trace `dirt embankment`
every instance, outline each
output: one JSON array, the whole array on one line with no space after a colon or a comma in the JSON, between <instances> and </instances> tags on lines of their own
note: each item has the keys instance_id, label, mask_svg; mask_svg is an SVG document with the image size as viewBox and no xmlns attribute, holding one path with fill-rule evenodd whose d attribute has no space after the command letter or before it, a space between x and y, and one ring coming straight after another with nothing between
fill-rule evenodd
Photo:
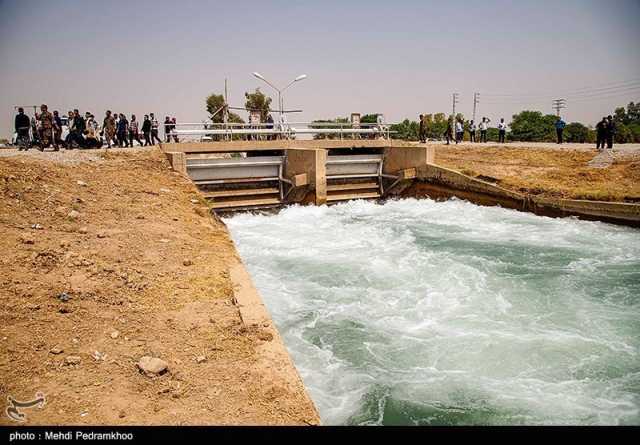
<instances>
[{"instance_id":1,"label":"dirt embankment","mask_svg":"<svg viewBox=\"0 0 640 445\"><path fill-rule=\"evenodd\" d=\"M30 424L305 424L317 422L317 414L303 392L291 391L275 370L265 368L257 358L261 343L273 340L258 329L246 329L232 300L233 292L228 267L235 261L235 250L224 225L212 219L192 183L170 170L159 149L96 156L93 161L69 162L74 153L56 156L57 162L27 155L0 159L0 269L0 399L31 400L39 390L47 396L45 408L24 410ZM135 364L144 356L156 357L168 363L168 372L152 377L140 373ZM3 405L0 424L15 424L4 415Z\"/></svg>"},{"instance_id":2,"label":"dirt embankment","mask_svg":"<svg viewBox=\"0 0 640 445\"><path fill-rule=\"evenodd\" d=\"M555 198L634 202L640 202L640 155L631 153L627 154L616 154L612 165L605 168L593 168L588 164L598 153L594 150L563 150L532 148L470 147L438 146L436 150L436 164L459 171L465 174L494 182L501 186L518 192Z\"/></svg>"}]
</instances>

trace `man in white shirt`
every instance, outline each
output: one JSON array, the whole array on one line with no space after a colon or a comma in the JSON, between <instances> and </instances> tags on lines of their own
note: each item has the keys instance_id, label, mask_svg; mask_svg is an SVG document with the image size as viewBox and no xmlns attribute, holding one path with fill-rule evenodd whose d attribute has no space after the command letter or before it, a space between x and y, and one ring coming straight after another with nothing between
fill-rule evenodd
<instances>
[{"instance_id":1,"label":"man in white shirt","mask_svg":"<svg viewBox=\"0 0 640 445\"><path fill-rule=\"evenodd\" d=\"M456 131L456 144L457 144L463 140L463 132L464 132L463 128L464 128L461 120L457 120L455 125Z\"/></svg>"},{"instance_id":2,"label":"man in white shirt","mask_svg":"<svg viewBox=\"0 0 640 445\"><path fill-rule=\"evenodd\" d=\"M480 142L487 142L487 133L488 125L490 121L490 119L483 117L481 122L479 125L481 135L480 136Z\"/></svg>"},{"instance_id":3,"label":"man in white shirt","mask_svg":"<svg viewBox=\"0 0 640 445\"><path fill-rule=\"evenodd\" d=\"M474 120L471 120L469 124L469 130L470 138L470 142L476 142L475 135L476 137L476 132L477 128L475 122L474 124Z\"/></svg>"},{"instance_id":4,"label":"man in white shirt","mask_svg":"<svg viewBox=\"0 0 640 445\"><path fill-rule=\"evenodd\" d=\"M499 137L499 143L505 143L505 138L507 125L504 121L504 118L501 118L499 125L498 123Z\"/></svg>"}]
</instances>

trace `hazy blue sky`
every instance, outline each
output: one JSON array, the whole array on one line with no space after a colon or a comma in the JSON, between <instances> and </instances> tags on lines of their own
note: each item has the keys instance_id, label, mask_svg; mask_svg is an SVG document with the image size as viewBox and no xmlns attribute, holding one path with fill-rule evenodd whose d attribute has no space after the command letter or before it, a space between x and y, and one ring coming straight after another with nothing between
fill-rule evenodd
<instances>
[{"instance_id":1,"label":"hazy blue sky","mask_svg":"<svg viewBox=\"0 0 640 445\"><path fill-rule=\"evenodd\" d=\"M287 91L286 106L305 109L295 120L332 117L357 112L383 112L389 122L426 112L450 111L452 91L460 92L459 111L471 116L473 92L481 92L480 114L496 119L526 108L550 112L553 95L569 99L565 119L592 123L618 105L640 100L640 88L606 88L637 85L621 81L640 81L640 0L526 0L441 1L416 0L376 1L228 1L202 0L142 1L0 0L0 136L6 137L12 124L13 106L46 103L53 109L67 110L75 107L102 116L105 109L141 115L152 110L162 117L168 114L182 121L206 118L204 99L207 94L222 91L225 77L229 79L231 104L243 105L245 91L260 86L266 93L271 90L250 75L255 70L281 86L303 72L310 76Z\"/></svg>"}]
</instances>

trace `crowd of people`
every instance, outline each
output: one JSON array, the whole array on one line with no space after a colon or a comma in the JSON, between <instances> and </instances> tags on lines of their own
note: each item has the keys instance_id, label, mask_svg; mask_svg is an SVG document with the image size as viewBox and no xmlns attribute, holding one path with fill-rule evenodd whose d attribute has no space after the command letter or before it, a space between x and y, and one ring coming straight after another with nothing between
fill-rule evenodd
<instances>
[{"instance_id":1,"label":"crowd of people","mask_svg":"<svg viewBox=\"0 0 640 445\"><path fill-rule=\"evenodd\" d=\"M154 113L145 114L141 126L135 114L131 114L129 119L124 113L117 113L107 110L101 124L90 111L82 114L76 109L68 112L64 120L57 109L50 113L46 104L41 104L40 112L31 117L27 116L22 107L18 108L18 113L15 117L16 145L23 151L35 146L42 151L51 146L57 151L62 147L66 149L83 148L100 148L106 144L107 148L116 147L133 147L135 141L140 146L149 146L162 142L159 136L159 123ZM485 117L477 124L471 119L466 128L463 119L449 120L443 136L448 146L453 140L457 144L463 141L465 130L469 133L469 142L487 142L487 134L491 120ZM597 149L612 148L616 130L615 120L609 115L596 124ZM165 142L180 142L176 133L176 117L165 116L164 125ZM419 116L419 142L426 142L427 124L424 114ZM555 124L558 145L563 143L563 135L566 124L559 116ZM507 126L503 117L497 125L499 143L505 143ZM273 128L273 120L269 114L267 129ZM64 128L68 129L63 139Z\"/></svg>"},{"instance_id":2,"label":"crowd of people","mask_svg":"<svg viewBox=\"0 0 640 445\"><path fill-rule=\"evenodd\" d=\"M609 149L613 148L614 139L616 132L616 125L613 118L610 114L608 117L603 117L601 121L596 124L596 148L602 151L605 147ZM487 142L487 131L489 127L490 119L482 116L482 120L477 126L474 120L469 121L466 131L469 133L469 141L473 143L478 142ZM452 140L457 144L462 142L464 138L465 128L463 119L456 119L452 125L452 120L448 121L446 129L443 136L448 146ZM555 123L555 127L558 145L564 143L564 131L566 124L559 116ZM427 139L427 125L424 115L419 115L419 138L420 142L425 143ZM507 125L502 117L497 125L498 133L498 143L505 143Z\"/></svg>"},{"instance_id":3,"label":"crowd of people","mask_svg":"<svg viewBox=\"0 0 640 445\"><path fill-rule=\"evenodd\" d=\"M470 142L487 142L487 132L489 128L490 119L486 117L482 117L481 123L477 124L471 119L467 128ZM456 119L452 126L452 120L448 121L446 129L443 136L448 146L452 140L457 144L463 141L465 131L464 126L464 121L461 119ZM426 142L427 129L424 115L419 115L419 138L422 143ZM504 143L507 129L507 125L502 118L498 124L498 134L499 142Z\"/></svg>"},{"instance_id":4,"label":"crowd of people","mask_svg":"<svg viewBox=\"0 0 640 445\"><path fill-rule=\"evenodd\" d=\"M62 147L66 149L78 148L82 149L99 148L106 144L107 148L116 147L133 147L135 141L140 146L150 146L161 142L159 135L159 123L153 112L144 116L141 126L135 114L131 114L129 119L124 113L117 113L107 110L101 124L90 111L82 114L76 109L68 112L65 120L61 117L58 110L50 112L46 104L41 104L40 112L31 117L25 114L24 109L20 107L15 118L16 144L19 150L27 150L31 147L36 147L43 152L45 148L52 147L56 152ZM170 142L171 136L175 142L179 141L174 131L176 127L176 117L171 118L166 116L164 124L166 142ZM63 130L66 126L69 132L63 137Z\"/></svg>"}]
</instances>

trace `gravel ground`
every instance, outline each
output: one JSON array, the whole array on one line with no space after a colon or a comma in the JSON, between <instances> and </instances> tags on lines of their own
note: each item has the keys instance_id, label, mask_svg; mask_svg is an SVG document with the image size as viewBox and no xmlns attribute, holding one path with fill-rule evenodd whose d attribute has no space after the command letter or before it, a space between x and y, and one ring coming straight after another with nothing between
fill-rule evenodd
<instances>
[{"instance_id":1,"label":"gravel ground","mask_svg":"<svg viewBox=\"0 0 640 445\"><path fill-rule=\"evenodd\" d=\"M61 149L57 152L50 148L42 152L37 149L33 148L26 151L19 151L13 148L8 148L0 149L0 158L4 157L21 156L27 156L62 163L97 162L102 160L105 153L110 152L110 153L143 152L156 149L156 145L149 147L119 148L104 149L106 148L81 150L78 149L70 150Z\"/></svg>"},{"instance_id":2,"label":"gravel ground","mask_svg":"<svg viewBox=\"0 0 640 445\"><path fill-rule=\"evenodd\" d=\"M516 148L537 149L568 150L591 151L596 149L595 144L566 143L562 144L550 143L526 142L511 142L504 144L499 144L494 142L482 143L477 143L463 142L459 144L452 143L449 147L470 148L481 148L485 147L490 148ZM615 157L619 155L624 156L631 154L640 154L640 144L616 144L609 152ZM443 146L444 144L440 141L428 141L425 145L436 145Z\"/></svg>"}]
</instances>

